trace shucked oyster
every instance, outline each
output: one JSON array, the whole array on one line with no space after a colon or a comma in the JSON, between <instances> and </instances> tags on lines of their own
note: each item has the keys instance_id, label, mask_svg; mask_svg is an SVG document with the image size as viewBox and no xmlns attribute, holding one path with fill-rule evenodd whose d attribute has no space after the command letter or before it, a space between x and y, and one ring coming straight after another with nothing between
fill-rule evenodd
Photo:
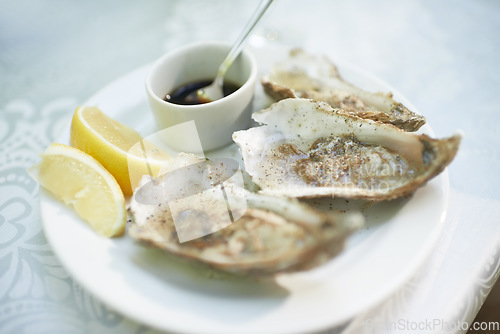
<instances>
[{"instance_id":1,"label":"shucked oyster","mask_svg":"<svg viewBox=\"0 0 500 334\"><path fill-rule=\"evenodd\" d=\"M192 155L181 154L177 159L178 166L184 177L169 173L157 179L146 179L134 194L130 206L135 222L128 231L132 237L159 247L173 254L207 264L213 268L237 274L258 274L263 275L309 269L326 261L342 250L345 239L364 222L360 213L337 214L318 211L296 200L262 195L250 192L238 185L238 173L228 172L227 164L197 158ZM179 190L172 193L172 189ZM182 179L182 185L178 182Z\"/></svg>"},{"instance_id":2,"label":"shucked oyster","mask_svg":"<svg viewBox=\"0 0 500 334\"><path fill-rule=\"evenodd\" d=\"M245 168L254 182L262 188L262 193L298 197L313 197L330 196L371 200L387 200L411 194L419 187L438 174L452 161L458 149L460 141L459 135L443 139L433 139L424 134L420 135L403 131L393 126L349 115L332 108L327 103L304 99L292 99L278 101L269 108L255 113L252 117L258 122L265 125L233 133L233 139L239 146L244 160Z\"/></svg>"},{"instance_id":3,"label":"shucked oyster","mask_svg":"<svg viewBox=\"0 0 500 334\"><path fill-rule=\"evenodd\" d=\"M359 117L392 124L406 131L416 131L426 122L424 117L409 110L402 104L394 100L391 93L372 93L364 91L342 79L335 65L323 55L310 55L299 49L290 51L290 57L274 66L270 74L262 78L262 82L265 92L276 100L295 97L308 98L328 103L334 108L338 108Z\"/></svg>"}]
</instances>

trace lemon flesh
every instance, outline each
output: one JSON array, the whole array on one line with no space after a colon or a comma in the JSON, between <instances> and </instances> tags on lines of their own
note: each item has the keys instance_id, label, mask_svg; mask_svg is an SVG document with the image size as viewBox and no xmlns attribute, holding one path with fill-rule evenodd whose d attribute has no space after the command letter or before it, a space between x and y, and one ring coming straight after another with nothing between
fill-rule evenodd
<instances>
[{"instance_id":1,"label":"lemon flesh","mask_svg":"<svg viewBox=\"0 0 500 334\"><path fill-rule=\"evenodd\" d=\"M28 170L41 185L53 194L56 198L73 207L78 215L89 224L92 229L102 236L111 237L123 234L127 218L125 206L125 199L120 187L112 175L97 161L89 155L79 150L63 144L54 143L50 145L42 155L42 161Z\"/></svg>"},{"instance_id":2,"label":"lemon flesh","mask_svg":"<svg viewBox=\"0 0 500 334\"><path fill-rule=\"evenodd\" d=\"M70 144L94 157L98 161L115 177L125 195L130 196L143 175L158 176L172 157L144 139L133 129L109 117L96 107L78 107L74 114L71 125Z\"/></svg>"}]
</instances>

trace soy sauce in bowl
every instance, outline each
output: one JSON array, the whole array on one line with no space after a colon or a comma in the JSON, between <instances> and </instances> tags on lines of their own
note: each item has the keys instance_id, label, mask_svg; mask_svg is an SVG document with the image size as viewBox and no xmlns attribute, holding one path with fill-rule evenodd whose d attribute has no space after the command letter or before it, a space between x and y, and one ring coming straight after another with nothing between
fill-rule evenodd
<instances>
[{"instance_id":1,"label":"soy sauce in bowl","mask_svg":"<svg viewBox=\"0 0 500 334\"><path fill-rule=\"evenodd\" d=\"M198 97L195 99L186 99L190 94L198 90L211 84L213 80L202 80L190 83L181 86L175 89L171 92L165 95L164 100L171 103L182 105L191 105L202 104L207 103L212 101ZM224 97L230 95L241 87L231 82L224 81L223 88L223 93Z\"/></svg>"}]
</instances>

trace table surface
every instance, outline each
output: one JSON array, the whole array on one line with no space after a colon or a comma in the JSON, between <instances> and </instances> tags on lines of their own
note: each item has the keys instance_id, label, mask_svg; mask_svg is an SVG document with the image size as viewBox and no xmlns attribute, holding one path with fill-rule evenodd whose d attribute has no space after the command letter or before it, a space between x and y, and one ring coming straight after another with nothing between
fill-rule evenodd
<instances>
[{"instance_id":1,"label":"table surface","mask_svg":"<svg viewBox=\"0 0 500 334\"><path fill-rule=\"evenodd\" d=\"M336 59L346 60L387 81L409 99L427 118L437 136L447 136L459 129L465 134L458 154L448 170L450 182L450 204L444 228L431 255L420 270L402 287L380 305L329 331L333 333L362 333L393 332L394 328L370 326L366 323L390 324L400 321L418 321L439 319L452 323L472 321L500 273L500 184L498 174L500 167L500 70L497 63L500 58L500 2L493 0L470 1L460 0L355 1L282 0L273 9L250 43L271 42L325 53ZM38 153L54 141L67 126L75 108L98 90L121 75L152 61L165 52L188 42L207 40L234 41L258 0L216 1L199 0L181 1L156 0L144 1L56 1L0 0L0 333L152 333L156 331L126 318L105 306L71 278L52 253L43 233L38 206L39 188L25 171L38 160Z\"/></svg>"}]
</instances>

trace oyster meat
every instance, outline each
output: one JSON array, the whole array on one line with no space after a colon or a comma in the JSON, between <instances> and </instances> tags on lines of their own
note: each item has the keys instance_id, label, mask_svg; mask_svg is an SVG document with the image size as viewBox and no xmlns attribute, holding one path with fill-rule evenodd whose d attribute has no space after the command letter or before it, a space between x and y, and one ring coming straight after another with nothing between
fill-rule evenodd
<instances>
[{"instance_id":1,"label":"oyster meat","mask_svg":"<svg viewBox=\"0 0 500 334\"><path fill-rule=\"evenodd\" d=\"M134 222L128 232L134 238L153 245L181 257L206 264L213 268L236 274L270 275L281 272L288 272L308 269L320 265L340 252L347 237L363 225L364 219L360 213L339 213L319 211L294 199L270 196L249 192L241 185L238 172L228 172L227 164L198 158L190 154L180 154L176 159L178 168L189 175L184 175L182 185L176 183L182 178L168 173L156 179L145 177L141 185L136 190L130 204L130 210L134 218ZM170 189L178 189L172 197ZM207 182L213 186L207 188ZM190 235L186 238L186 230Z\"/></svg>"},{"instance_id":2,"label":"oyster meat","mask_svg":"<svg viewBox=\"0 0 500 334\"><path fill-rule=\"evenodd\" d=\"M264 194L281 195L296 197L322 197L327 196L371 200L388 200L409 195L443 170L453 159L458 149L461 137L457 135L442 139L434 139L426 135L407 132L393 126L347 114L325 103L307 99L291 98L277 102L267 109L254 113L253 118L264 125L233 133L233 139L240 148L244 161L245 169Z\"/></svg>"},{"instance_id":3,"label":"oyster meat","mask_svg":"<svg viewBox=\"0 0 500 334\"><path fill-rule=\"evenodd\" d=\"M391 93L373 93L365 91L343 80L334 64L324 55L315 55L309 54L300 49L295 49L290 52L289 58L275 65L269 74L263 77L261 81L266 93L276 100L295 97L308 98L328 103L334 108L342 109L346 112L364 118L392 124L406 131L416 131L426 122L424 117L410 110L402 104L394 100Z\"/></svg>"}]
</instances>

